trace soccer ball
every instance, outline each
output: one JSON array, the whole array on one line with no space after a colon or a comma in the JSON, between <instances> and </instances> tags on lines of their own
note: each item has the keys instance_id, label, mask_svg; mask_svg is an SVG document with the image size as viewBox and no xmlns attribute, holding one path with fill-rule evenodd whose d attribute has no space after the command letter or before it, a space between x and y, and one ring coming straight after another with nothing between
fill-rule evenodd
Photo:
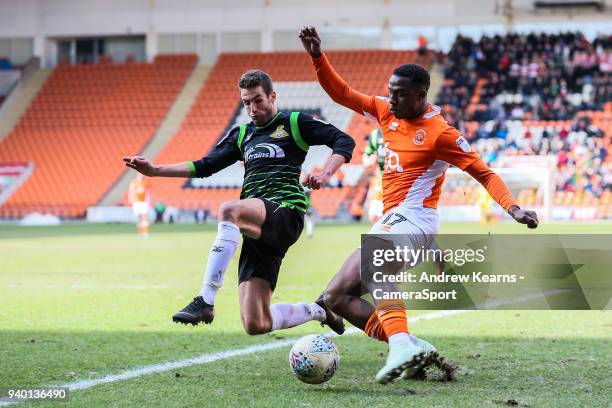
<instances>
[{"instance_id":1,"label":"soccer ball","mask_svg":"<svg viewBox=\"0 0 612 408\"><path fill-rule=\"evenodd\" d=\"M311 334L303 337L296 341L289 354L289 364L297 378L303 382L310 384L320 384L329 380L334 374L338 367L339 361L339 353L334 343L328 338L322 335L317 335Z\"/></svg>"}]
</instances>

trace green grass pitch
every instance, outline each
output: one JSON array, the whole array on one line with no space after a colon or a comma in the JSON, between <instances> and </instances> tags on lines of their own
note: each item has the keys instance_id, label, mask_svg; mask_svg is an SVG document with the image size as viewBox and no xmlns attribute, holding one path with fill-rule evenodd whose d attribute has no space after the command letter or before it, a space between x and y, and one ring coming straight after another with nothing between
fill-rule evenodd
<instances>
[{"instance_id":1,"label":"green grass pitch","mask_svg":"<svg viewBox=\"0 0 612 408\"><path fill-rule=\"evenodd\" d=\"M215 233L215 226L154 226L150 240L140 240L132 225L69 225L58 227L28 227L0 226L0 387L63 385L150 365L277 341L327 331L314 323L268 335L248 337L241 328L237 297L237 255L231 265L216 305L217 315L212 326L188 327L171 323L170 315L185 305L200 288L206 255ZM479 311L411 323L412 333L431 341L441 352L460 366L456 383L408 380L381 387L372 381L376 372L384 363L387 345L369 339L360 333L334 338L341 354L340 369L328 383L318 386L304 384L293 378L286 359L290 346L96 386L71 393L69 404L35 402L33 406L245 407L350 407L437 406L493 407L511 405L538 407L609 407L612 384L612 311ZM318 226L313 239L302 238L287 254L273 302L314 300L368 228L364 225L329 226ZM611 225L549 224L537 229L544 233L606 233ZM441 232L482 233L476 224L445 224ZM503 223L498 225L495 232L528 232L524 227Z\"/></svg>"}]
</instances>

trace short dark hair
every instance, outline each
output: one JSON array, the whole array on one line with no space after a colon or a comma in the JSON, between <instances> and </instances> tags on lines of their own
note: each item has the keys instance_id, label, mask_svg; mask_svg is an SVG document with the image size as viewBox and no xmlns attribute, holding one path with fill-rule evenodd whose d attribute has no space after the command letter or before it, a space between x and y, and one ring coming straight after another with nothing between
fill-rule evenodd
<instances>
[{"instance_id":1,"label":"short dark hair","mask_svg":"<svg viewBox=\"0 0 612 408\"><path fill-rule=\"evenodd\" d=\"M414 85L422 87L426 92L429 88L430 84L430 77L428 71L420 65L413 63L409 63L398 66L394 70L392 74L401 77L410 79L411 83Z\"/></svg>"},{"instance_id":2,"label":"short dark hair","mask_svg":"<svg viewBox=\"0 0 612 408\"><path fill-rule=\"evenodd\" d=\"M272 78L266 73L260 70L250 70L242 75L238 83L239 88L244 89L251 89L256 87L261 86L267 96L272 92L273 88Z\"/></svg>"}]
</instances>

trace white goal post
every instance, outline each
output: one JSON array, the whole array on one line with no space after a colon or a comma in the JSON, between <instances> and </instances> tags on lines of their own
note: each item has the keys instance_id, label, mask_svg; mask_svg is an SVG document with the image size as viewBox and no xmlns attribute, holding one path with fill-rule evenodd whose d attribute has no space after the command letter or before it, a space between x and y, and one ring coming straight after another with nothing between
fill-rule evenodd
<instances>
[{"instance_id":1,"label":"white goal post","mask_svg":"<svg viewBox=\"0 0 612 408\"><path fill-rule=\"evenodd\" d=\"M554 198L556 163L554 156L509 156L500 158L493 169L503 180L519 203L523 204L536 211L542 220L550 220ZM451 221L461 221L450 213L454 210L473 220L475 214L480 215L480 209L475 197L480 187L479 183L468 174L455 167L447 169L440 205L441 219ZM501 210L497 204L497 209Z\"/></svg>"}]
</instances>

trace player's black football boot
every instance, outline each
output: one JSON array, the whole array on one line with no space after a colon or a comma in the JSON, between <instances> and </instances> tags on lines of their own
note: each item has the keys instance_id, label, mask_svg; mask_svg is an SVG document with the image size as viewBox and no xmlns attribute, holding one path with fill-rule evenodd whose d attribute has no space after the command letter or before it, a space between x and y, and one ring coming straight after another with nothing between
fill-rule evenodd
<instances>
[{"instance_id":1,"label":"player's black football boot","mask_svg":"<svg viewBox=\"0 0 612 408\"><path fill-rule=\"evenodd\" d=\"M344 323L342 318L333 312L325 305L324 300L324 294L321 294L315 302L318 305L323 308L326 313L326 321L321 322L321 326L328 325L336 334L341 335L344 333L345 329Z\"/></svg>"},{"instance_id":2,"label":"player's black football boot","mask_svg":"<svg viewBox=\"0 0 612 408\"><path fill-rule=\"evenodd\" d=\"M197 325L201 322L208 324L212 323L214 316L214 306L206 303L201 296L196 296L193 301L180 311L176 313L172 316L173 321L179 323Z\"/></svg>"}]
</instances>

